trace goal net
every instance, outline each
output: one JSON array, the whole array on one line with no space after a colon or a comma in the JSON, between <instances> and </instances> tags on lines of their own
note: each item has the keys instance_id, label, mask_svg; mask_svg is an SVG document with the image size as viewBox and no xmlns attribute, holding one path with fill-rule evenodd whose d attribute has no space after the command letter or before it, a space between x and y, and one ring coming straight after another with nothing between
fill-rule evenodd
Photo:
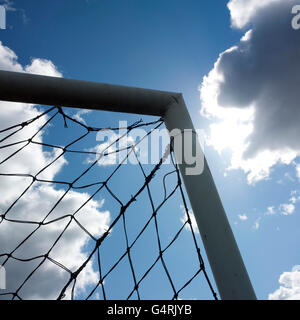
<instances>
[{"instance_id":1,"label":"goal net","mask_svg":"<svg viewBox=\"0 0 300 320\"><path fill-rule=\"evenodd\" d=\"M174 160L172 142L165 134L157 135L165 127L162 119L145 116L143 121L133 115L121 115L100 111L89 111L70 108L35 106L1 101L0 118L0 237L0 263L6 274L5 288L0 289L0 299L217 299L210 272L206 268L206 261L195 220L185 193L178 166Z\"/></svg>"}]
</instances>

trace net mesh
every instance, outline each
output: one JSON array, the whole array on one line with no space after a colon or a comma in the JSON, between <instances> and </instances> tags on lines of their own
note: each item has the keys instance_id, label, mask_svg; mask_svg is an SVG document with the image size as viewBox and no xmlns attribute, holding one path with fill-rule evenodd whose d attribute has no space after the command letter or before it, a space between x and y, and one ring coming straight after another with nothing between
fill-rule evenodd
<instances>
[{"instance_id":1,"label":"net mesh","mask_svg":"<svg viewBox=\"0 0 300 320\"><path fill-rule=\"evenodd\" d=\"M71 116L60 107L39 107L38 112L30 119L0 130L0 147L1 151L0 170L2 197L0 204L0 263L7 271L7 288L0 291L0 299L129 299L177 299L191 295L205 287L211 298L217 299L200 251L192 214L188 207L178 167L173 158L171 142L157 163L151 166L142 164L139 154L139 145L164 123L162 119L148 122L136 121L126 127L122 134L117 133L120 127L90 127L80 116ZM122 139L138 127L148 131L138 141L122 144ZM112 132L108 141L93 148L85 147L95 138L95 134L103 133ZM114 166L108 161L116 154L122 155L123 159ZM174 213L179 204L184 215L180 220ZM135 159L135 166L125 166L130 156ZM109 198L111 203L105 210L105 204ZM122 171L125 167L130 169L126 175ZM171 199L175 199L175 203L168 207ZM163 166L168 158L171 164ZM66 166L65 174L59 169ZM192 288L190 292L183 294L188 288ZM20 171L26 167L25 173ZM61 142L55 143L56 138Z\"/></svg>"}]
</instances>

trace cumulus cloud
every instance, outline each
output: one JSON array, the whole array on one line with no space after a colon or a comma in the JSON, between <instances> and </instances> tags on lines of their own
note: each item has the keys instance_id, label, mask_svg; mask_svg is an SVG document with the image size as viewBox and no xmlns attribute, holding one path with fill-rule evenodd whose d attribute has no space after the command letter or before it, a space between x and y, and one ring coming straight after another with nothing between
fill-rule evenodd
<instances>
[{"instance_id":1,"label":"cumulus cloud","mask_svg":"<svg viewBox=\"0 0 300 320\"><path fill-rule=\"evenodd\" d=\"M23 67L18 63L17 58L18 58L16 54L9 48L8 47L3 45L1 41L0 42L0 68L1 70L12 71L22 72L23 71Z\"/></svg>"},{"instance_id":2,"label":"cumulus cloud","mask_svg":"<svg viewBox=\"0 0 300 320\"><path fill-rule=\"evenodd\" d=\"M296 157L300 155L300 130L299 123L300 119L299 98L299 53L300 49L299 34L291 26L292 15L291 8L298 1L292 0L282 1L272 0L231 0L228 5L231 15L232 25L238 28L250 27L239 43L220 54L213 68L208 75L204 77L200 90L202 104L201 115L217 121L210 126L210 135L207 142L220 152L229 147L232 151L231 166L227 169L242 169L247 175L248 182L253 184L258 181L270 177L271 168L278 163L291 164Z\"/></svg>"},{"instance_id":3,"label":"cumulus cloud","mask_svg":"<svg viewBox=\"0 0 300 320\"><path fill-rule=\"evenodd\" d=\"M60 151L45 151L39 144L30 144L19 152L15 153L30 138L36 133L42 124L42 120L36 120L14 135L6 138L12 131L0 133L0 146L6 148L1 148L0 163L0 172L8 174L28 174L35 175L58 156L59 160L38 175L40 179L53 180L67 162ZM59 199L63 198L45 222L52 221L74 212L89 199L89 194L69 191L64 198L64 190L60 189L52 184L35 183L11 208L8 212L6 218L20 221L42 221ZM23 299L51 299L56 298L69 276L68 272L47 260L22 288L19 294ZM65 266L71 271L75 271L87 257L86 246L90 238L73 220L67 230L50 253L50 257ZM66 218L41 226L37 232L25 242L14 252L14 256L20 259L29 259L46 253L70 220ZM62 76L52 62L44 59L33 59L30 64L24 67L18 63L17 55L10 49L0 42L0 69L5 70L42 74L50 76ZM104 233L110 221L110 213L102 209L103 201L98 202L91 200L75 215L78 221L92 236L99 236ZM11 222L6 220L1 220L0 227L0 253L10 253L37 225ZM7 102L0 102L0 128L6 128L35 117L40 113L35 105ZM0 193L0 214L5 213L19 195L27 188L32 180L25 177L15 177L1 176ZM21 262L10 258L5 265L7 276L7 292L14 292L42 259L37 259L26 262ZM98 273L93 268L92 263L88 263L78 278L76 294L84 291L87 285L95 284L98 279ZM35 142L43 142L44 130L34 137ZM17 145L13 145L14 141L26 141ZM5 257L0 257L0 264L4 261ZM70 297L69 290L66 297Z\"/></svg>"},{"instance_id":4,"label":"cumulus cloud","mask_svg":"<svg viewBox=\"0 0 300 320\"><path fill-rule=\"evenodd\" d=\"M56 190L51 185L44 186L40 185L20 199L7 218L24 221L41 221L63 194L64 190ZM28 282L22 289L19 294L22 298L31 299L53 299L57 298L62 288L69 278L69 274L58 266L47 261ZM63 265L73 272L77 270L87 258L87 253L84 249L90 237L80 229L76 223L72 222L65 233L48 256ZM67 216L65 219L41 227L27 242L14 252L14 256L20 259L27 259L43 255L49 250L57 238L70 220ZM93 236L99 236L105 232L109 222L110 216L108 211L99 212L102 204L91 200L75 217ZM15 223L4 221L0 224L0 240L2 252L11 252L28 234L34 230L36 226ZM20 285L42 259L38 259L27 263L11 260L5 265L7 273L7 292L16 291ZM69 192L63 200L46 221L49 222L74 212L90 197L87 193ZM93 269L90 262L78 278L76 295L84 291L87 285L98 283L98 274ZM0 207L3 211L5 207L1 202Z\"/></svg>"},{"instance_id":5,"label":"cumulus cloud","mask_svg":"<svg viewBox=\"0 0 300 320\"><path fill-rule=\"evenodd\" d=\"M40 59L38 58L32 59L31 63L23 68L23 67L18 61L18 57L15 52L6 46L0 41L0 69L7 71L24 72L37 74L51 76L61 77L62 75L51 61L44 59Z\"/></svg>"},{"instance_id":6,"label":"cumulus cloud","mask_svg":"<svg viewBox=\"0 0 300 320\"><path fill-rule=\"evenodd\" d=\"M271 4L281 1L282 0L230 0L227 6L230 11L232 26L238 28L243 28L248 25L252 18L255 17L257 11L260 9L270 5Z\"/></svg>"},{"instance_id":7,"label":"cumulus cloud","mask_svg":"<svg viewBox=\"0 0 300 320\"><path fill-rule=\"evenodd\" d=\"M269 294L269 299L272 300L299 300L300 298L300 266L298 265L299 266L294 266L291 272L283 272L280 276L279 281L280 287L274 292Z\"/></svg>"},{"instance_id":8,"label":"cumulus cloud","mask_svg":"<svg viewBox=\"0 0 300 320\"><path fill-rule=\"evenodd\" d=\"M61 77L62 75L51 61L44 59L43 59L36 58L31 61L31 64L26 66L24 71L27 73L37 74L51 76L57 77Z\"/></svg>"}]
</instances>

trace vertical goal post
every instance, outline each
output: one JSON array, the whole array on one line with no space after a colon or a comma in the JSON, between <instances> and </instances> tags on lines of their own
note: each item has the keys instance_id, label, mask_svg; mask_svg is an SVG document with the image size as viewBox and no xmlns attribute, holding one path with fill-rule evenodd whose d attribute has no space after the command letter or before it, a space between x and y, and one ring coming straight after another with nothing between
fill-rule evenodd
<instances>
[{"instance_id":1,"label":"vertical goal post","mask_svg":"<svg viewBox=\"0 0 300 320\"><path fill-rule=\"evenodd\" d=\"M7 71L0 71L0 100L7 101L64 107L70 107L126 113L141 114L162 117L169 132L173 130L196 132L181 93L177 93L115 85L53 77ZM256 296L228 220L205 157L203 156L203 169L201 174L192 175L187 173L191 166L184 158L179 162L179 167L204 246L209 262L221 299L228 300L255 300ZM193 142L193 147L189 144L187 148L195 147L202 148L197 138ZM183 150L185 146L183 142Z\"/></svg>"}]
</instances>

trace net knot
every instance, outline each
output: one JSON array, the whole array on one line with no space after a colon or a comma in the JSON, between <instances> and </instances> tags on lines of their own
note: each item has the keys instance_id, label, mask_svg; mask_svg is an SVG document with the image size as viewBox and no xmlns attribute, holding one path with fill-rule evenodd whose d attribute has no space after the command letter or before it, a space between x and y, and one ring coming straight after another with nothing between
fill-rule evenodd
<instances>
[{"instance_id":1,"label":"net knot","mask_svg":"<svg viewBox=\"0 0 300 320\"><path fill-rule=\"evenodd\" d=\"M131 196L131 201L135 201L133 202L137 201L136 196L135 198L132 194Z\"/></svg>"},{"instance_id":2,"label":"net knot","mask_svg":"<svg viewBox=\"0 0 300 320\"><path fill-rule=\"evenodd\" d=\"M67 121L66 120L66 116L61 107L56 107L58 108L58 112L62 115L64 122L64 128L68 128Z\"/></svg>"},{"instance_id":3,"label":"net knot","mask_svg":"<svg viewBox=\"0 0 300 320\"><path fill-rule=\"evenodd\" d=\"M76 279L78 275L78 271L74 272L73 271L70 275L71 280L72 280Z\"/></svg>"}]
</instances>

